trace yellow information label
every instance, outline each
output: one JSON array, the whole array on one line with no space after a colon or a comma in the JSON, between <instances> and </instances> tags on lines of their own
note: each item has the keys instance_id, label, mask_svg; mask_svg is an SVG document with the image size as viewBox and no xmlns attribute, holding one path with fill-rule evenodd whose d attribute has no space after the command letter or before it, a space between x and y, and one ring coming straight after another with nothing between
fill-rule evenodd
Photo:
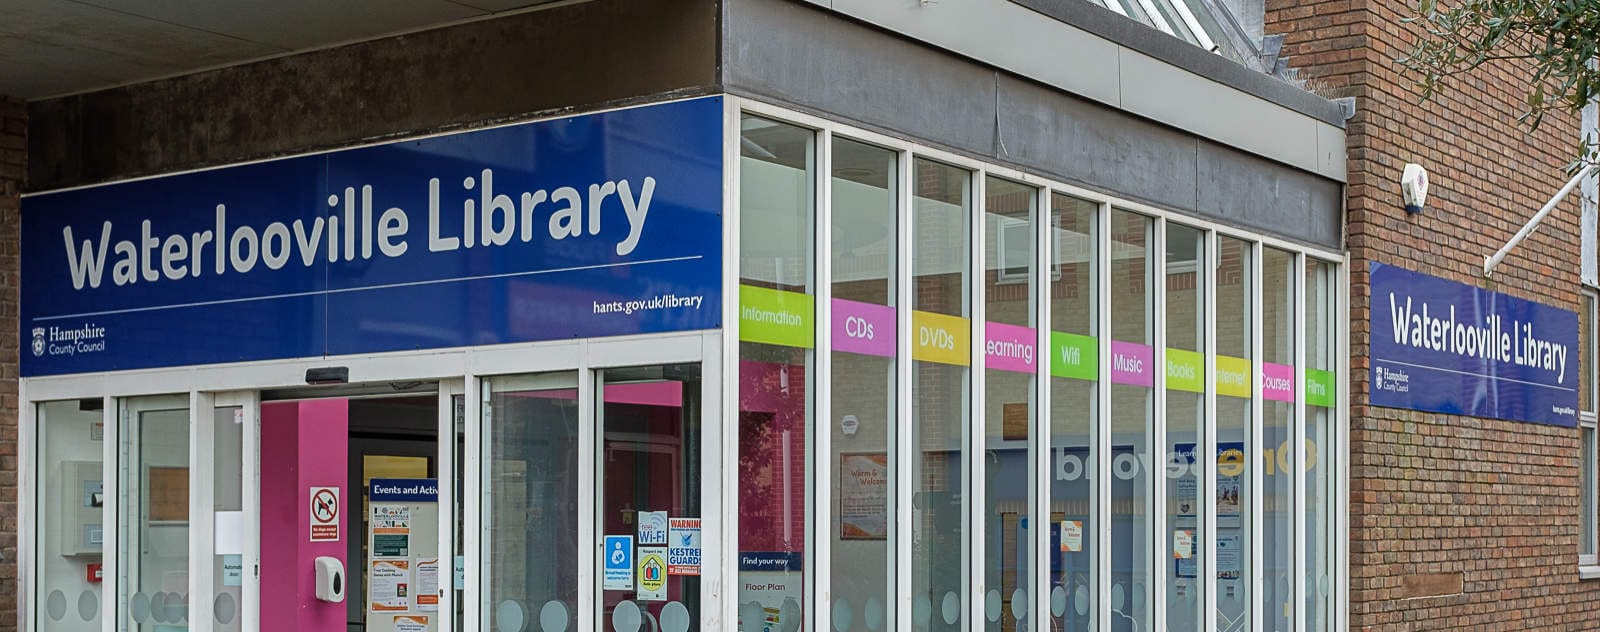
<instances>
[{"instance_id":1,"label":"yellow information label","mask_svg":"<svg viewBox=\"0 0 1600 632\"><path fill-rule=\"evenodd\" d=\"M970 364L970 327L969 320L962 317L919 311L912 311L913 360L963 366Z\"/></svg>"}]
</instances>

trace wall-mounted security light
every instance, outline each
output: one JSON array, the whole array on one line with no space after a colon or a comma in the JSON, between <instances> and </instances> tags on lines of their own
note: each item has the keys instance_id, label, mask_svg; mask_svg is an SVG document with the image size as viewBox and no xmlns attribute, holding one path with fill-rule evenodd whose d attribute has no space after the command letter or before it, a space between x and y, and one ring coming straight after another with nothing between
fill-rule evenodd
<instances>
[{"instance_id":1,"label":"wall-mounted security light","mask_svg":"<svg viewBox=\"0 0 1600 632\"><path fill-rule=\"evenodd\" d=\"M1420 165L1412 163L1405 165L1401 180L1401 184L1405 210L1412 215L1422 212L1426 199L1429 185L1427 171Z\"/></svg>"},{"instance_id":2,"label":"wall-mounted security light","mask_svg":"<svg viewBox=\"0 0 1600 632\"><path fill-rule=\"evenodd\" d=\"M322 367L308 369L305 376L306 383L314 385L333 384L344 384L349 382L349 372L347 367Z\"/></svg>"}]
</instances>

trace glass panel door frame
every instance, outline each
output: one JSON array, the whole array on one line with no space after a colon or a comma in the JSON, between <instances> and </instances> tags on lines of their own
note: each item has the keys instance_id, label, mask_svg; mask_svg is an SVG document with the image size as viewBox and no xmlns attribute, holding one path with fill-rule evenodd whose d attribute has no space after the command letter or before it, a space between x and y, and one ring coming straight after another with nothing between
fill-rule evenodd
<instances>
[{"instance_id":1,"label":"glass panel door frame","mask_svg":"<svg viewBox=\"0 0 1600 632\"><path fill-rule=\"evenodd\" d=\"M212 441L217 408L241 407L244 427L240 462L243 469L244 555L240 611L241 631L259 631L259 411L261 390L304 388L307 369L334 366L347 368L355 383L435 381L439 384L439 437L463 436L468 445L481 445L481 398L463 397L459 428L452 397L480 390L480 377L576 369L591 389L595 369L659 364L700 363L702 375L702 489L705 601L702 629L716 629L716 616L734 601L724 596L721 570L734 556L721 550L723 531L718 523L733 487L723 481L723 440L719 431L722 390L722 341L719 329L687 332L501 345L490 347L373 354L193 367L143 370L104 374L36 377L19 379L19 543L32 543L39 537L38 519L49 506L38 503L40 446L38 404L64 400L101 400L104 429L102 476L107 490L101 512L105 528L102 632L118 632L126 600L119 600L118 559L127 543L119 541L118 526L122 442L121 413L127 400L158 395L170 396L172 408L188 411L190 449L189 516L190 594L210 593L210 564L196 564L194 560L210 560L214 552L214 480L202 474L213 467ZM456 471L479 472L479 454L470 448L457 457L451 442L440 440L440 549L461 551L466 579L462 591L446 590L441 602L440 631L477 630L477 625L456 626L448 614L458 602L468 623L476 620L479 609L477 582L480 480L474 475L457 480ZM33 545L18 546L19 619L24 629L36 629L42 622L37 606L40 552ZM595 552L586 547L581 552L580 614L588 611L594 600ZM209 598L203 606L190 599L191 632L213 631ZM580 526L593 533L593 500L586 500ZM452 541L456 506L464 524L460 547ZM593 422L593 403L582 399L589 425ZM593 472L593 454L585 454L584 471ZM441 585L454 585L451 577L441 577Z\"/></svg>"}]
</instances>

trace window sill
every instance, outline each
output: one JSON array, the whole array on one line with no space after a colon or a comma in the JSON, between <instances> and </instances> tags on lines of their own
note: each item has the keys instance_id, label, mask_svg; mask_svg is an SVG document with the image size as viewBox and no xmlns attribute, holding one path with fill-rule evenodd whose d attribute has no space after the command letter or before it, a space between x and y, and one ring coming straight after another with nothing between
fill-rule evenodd
<instances>
[{"instance_id":1,"label":"window sill","mask_svg":"<svg viewBox=\"0 0 1600 632\"><path fill-rule=\"evenodd\" d=\"M1600 579L1600 565L1583 565L1579 567L1579 580L1593 580Z\"/></svg>"}]
</instances>

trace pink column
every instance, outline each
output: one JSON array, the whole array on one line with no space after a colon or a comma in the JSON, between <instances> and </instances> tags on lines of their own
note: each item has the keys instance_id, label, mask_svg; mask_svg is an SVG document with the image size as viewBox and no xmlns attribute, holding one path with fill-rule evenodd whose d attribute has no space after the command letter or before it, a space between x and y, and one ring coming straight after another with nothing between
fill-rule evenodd
<instances>
[{"instance_id":1,"label":"pink column","mask_svg":"<svg viewBox=\"0 0 1600 632\"><path fill-rule=\"evenodd\" d=\"M315 598L314 558L327 555L348 563L346 553L351 523L348 515L340 515L340 540L335 542L310 542L310 488L315 487L339 487L341 504L348 507L348 401L339 399L263 404L261 412L261 629L306 632L344 632L346 605L321 602ZM361 569L347 568L347 576L359 576Z\"/></svg>"}]
</instances>

